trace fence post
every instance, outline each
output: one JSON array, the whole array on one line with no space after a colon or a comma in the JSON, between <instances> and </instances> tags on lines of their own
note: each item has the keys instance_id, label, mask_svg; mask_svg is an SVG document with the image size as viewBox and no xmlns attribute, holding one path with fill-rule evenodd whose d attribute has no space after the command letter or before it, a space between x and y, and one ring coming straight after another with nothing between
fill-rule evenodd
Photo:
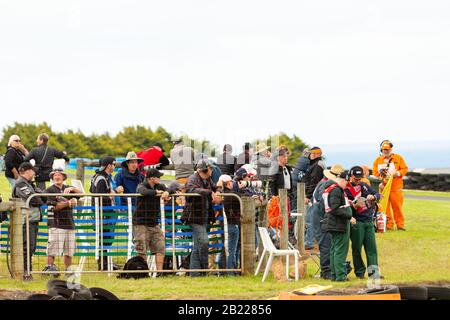
<instances>
[{"instance_id":1,"label":"fence post","mask_svg":"<svg viewBox=\"0 0 450 320\"><path fill-rule=\"evenodd\" d=\"M287 189L280 189L279 191L280 203L280 212L282 219L282 230L280 240L280 249L284 250L288 249L288 236L289 232L288 227L289 223L288 206L287 207L288 202L288 198Z\"/></svg>"},{"instance_id":2,"label":"fence post","mask_svg":"<svg viewBox=\"0 0 450 320\"><path fill-rule=\"evenodd\" d=\"M14 198L12 200L15 206L14 210L10 213L10 245L11 269L12 277L15 279L22 280L24 275L24 256L23 245L24 241L23 236L23 230L22 203L21 199Z\"/></svg>"},{"instance_id":3,"label":"fence post","mask_svg":"<svg viewBox=\"0 0 450 320\"><path fill-rule=\"evenodd\" d=\"M85 171L84 164L84 160L82 159L77 159L77 164L76 179L81 181L83 186L84 186Z\"/></svg>"},{"instance_id":4,"label":"fence post","mask_svg":"<svg viewBox=\"0 0 450 320\"><path fill-rule=\"evenodd\" d=\"M297 216L297 249L301 252L299 253L304 254L305 250L304 244L305 222L306 211L305 200L306 197L305 192L305 183L297 183L297 212L302 215Z\"/></svg>"},{"instance_id":5,"label":"fence post","mask_svg":"<svg viewBox=\"0 0 450 320\"><path fill-rule=\"evenodd\" d=\"M255 203L254 199L247 197L241 197L242 204L241 217L241 252L241 267L243 275L253 275L255 271L255 262L256 257L255 240Z\"/></svg>"}]
</instances>

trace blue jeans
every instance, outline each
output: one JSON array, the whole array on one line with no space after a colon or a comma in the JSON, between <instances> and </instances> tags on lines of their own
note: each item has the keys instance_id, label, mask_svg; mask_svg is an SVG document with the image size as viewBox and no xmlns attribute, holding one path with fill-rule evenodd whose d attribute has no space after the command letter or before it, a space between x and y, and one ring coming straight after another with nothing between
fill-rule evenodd
<instances>
[{"instance_id":1,"label":"blue jeans","mask_svg":"<svg viewBox=\"0 0 450 320\"><path fill-rule=\"evenodd\" d=\"M239 225L232 224L228 224L228 249L226 261L226 268L229 269L236 269L238 266L238 256L237 256L239 240ZM236 272L230 272L227 274L233 275L237 274L236 273Z\"/></svg>"},{"instance_id":2,"label":"blue jeans","mask_svg":"<svg viewBox=\"0 0 450 320\"><path fill-rule=\"evenodd\" d=\"M323 231L321 225L320 221L324 218L324 213L320 211L317 203L313 205L313 224L314 236L318 242L319 246L320 256L320 261L321 277L331 277L330 253L331 247L331 234Z\"/></svg>"},{"instance_id":3,"label":"blue jeans","mask_svg":"<svg viewBox=\"0 0 450 320\"><path fill-rule=\"evenodd\" d=\"M190 269L208 269L209 265L208 260L208 242L209 244L207 229L207 225L192 224L191 226L192 230L193 246L190 259ZM193 277L206 275L206 273L194 272L190 274Z\"/></svg>"},{"instance_id":4,"label":"blue jeans","mask_svg":"<svg viewBox=\"0 0 450 320\"><path fill-rule=\"evenodd\" d=\"M313 206L309 205L307 209L307 212L305 224L306 228L305 235L305 247L313 247L314 245L314 239L313 218Z\"/></svg>"}]
</instances>

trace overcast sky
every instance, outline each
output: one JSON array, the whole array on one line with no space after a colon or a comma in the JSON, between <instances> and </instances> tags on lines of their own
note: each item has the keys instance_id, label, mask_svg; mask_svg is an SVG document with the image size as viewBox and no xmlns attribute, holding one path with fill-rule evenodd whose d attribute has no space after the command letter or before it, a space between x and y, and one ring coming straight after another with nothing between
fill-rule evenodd
<instances>
[{"instance_id":1,"label":"overcast sky","mask_svg":"<svg viewBox=\"0 0 450 320\"><path fill-rule=\"evenodd\" d=\"M218 144L229 142L237 146L246 140L261 138L280 131L297 135L310 144L330 144L359 143L377 145L386 138L396 141L450 140L449 112L450 88L450 1L392 1L335 1L211 1L98 1L94 0L82 1L12 1L0 0L0 128L13 122L49 122L54 130L79 129L86 133L107 131L114 133L124 126L140 124L152 127L162 126L172 132L188 134L196 138L207 138Z\"/></svg>"}]
</instances>

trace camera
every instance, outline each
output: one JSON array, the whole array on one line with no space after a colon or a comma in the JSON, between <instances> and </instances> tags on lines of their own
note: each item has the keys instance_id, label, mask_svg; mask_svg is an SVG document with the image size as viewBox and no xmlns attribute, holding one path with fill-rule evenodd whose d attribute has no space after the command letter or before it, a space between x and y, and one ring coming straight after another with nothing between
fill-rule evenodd
<instances>
[{"instance_id":1,"label":"camera","mask_svg":"<svg viewBox=\"0 0 450 320\"><path fill-rule=\"evenodd\" d=\"M239 181L239 183L240 187L244 188L248 188L252 187L253 188L262 188L262 181Z\"/></svg>"}]
</instances>

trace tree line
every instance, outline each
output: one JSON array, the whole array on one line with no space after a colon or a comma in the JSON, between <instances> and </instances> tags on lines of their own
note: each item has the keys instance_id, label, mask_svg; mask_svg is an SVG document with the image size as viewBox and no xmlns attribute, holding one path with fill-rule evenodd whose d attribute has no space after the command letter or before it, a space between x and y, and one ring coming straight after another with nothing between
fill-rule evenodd
<instances>
[{"instance_id":1,"label":"tree line","mask_svg":"<svg viewBox=\"0 0 450 320\"><path fill-rule=\"evenodd\" d=\"M50 135L50 140L49 145L66 152L70 158L89 158L94 159L99 158L105 155L112 155L116 157L124 157L129 151L133 151L137 152L148 148L157 142L161 143L166 151L167 156L172 146L173 135L162 127L158 127L154 130L148 127L138 125L125 127L119 132L114 135L107 133L86 135L79 130L74 130L70 129L63 132L53 131L50 125L45 122L39 124L23 123L15 122L14 124L6 126L2 130L1 146L0 153L5 154L10 135L16 134L20 136L22 143L29 151L36 145L36 139L39 134L44 132ZM307 146L297 135L289 136L284 133L252 141L250 141L255 148L257 143L263 142L272 147L272 151L281 144L289 148L292 154L290 158L290 163L295 164L296 160L303 150ZM187 135L182 135L185 139L191 141L191 146L202 152L206 150L207 154L214 157L217 152L221 152L222 147L214 144L207 140L197 140L192 138ZM243 150L234 150L235 155Z\"/></svg>"}]
</instances>

